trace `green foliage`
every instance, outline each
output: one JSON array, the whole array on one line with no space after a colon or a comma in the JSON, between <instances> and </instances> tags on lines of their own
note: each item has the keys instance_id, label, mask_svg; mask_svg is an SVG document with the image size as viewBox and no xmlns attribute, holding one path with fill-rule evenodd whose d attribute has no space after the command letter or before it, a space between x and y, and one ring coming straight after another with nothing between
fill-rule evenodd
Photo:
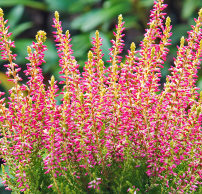
<instances>
[{"instance_id":1,"label":"green foliage","mask_svg":"<svg viewBox=\"0 0 202 194\"><path fill-rule=\"evenodd\" d=\"M192 16L192 15L197 8L201 6L201 4L202 4L200 0L185 0L183 4L183 6L182 10L181 15L183 19L187 19Z\"/></svg>"},{"instance_id":2,"label":"green foliage","mask_svg":"<svg viewBox=\"0 0 202 194\"><path fill-rule=\"evenodd\" d=\"M47 4L43 3L33 0L5 0L7 1L3 0L0 0L0 6L3 7L8 7L18 5L20 4L26 6L31 7L36 9L45 10L46 10L46 5Z\"/></svg>"}]
</instances>

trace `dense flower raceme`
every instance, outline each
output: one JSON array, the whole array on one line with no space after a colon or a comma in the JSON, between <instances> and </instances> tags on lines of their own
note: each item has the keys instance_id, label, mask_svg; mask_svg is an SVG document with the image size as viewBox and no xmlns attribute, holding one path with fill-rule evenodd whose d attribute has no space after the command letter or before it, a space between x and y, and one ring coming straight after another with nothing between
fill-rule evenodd
<instances>
[{"instance_id":1,"label":"dense flower raceme","mask_svg":"<svg viewBox=\"0 0 202 194\"><path fill-rule=\"evenodd\" d=\"M61 80L58 84L63 84L61 105L56 105L56 99L58 88L53 76L50 81L50 87L45 87L41 66L44 61L44 57L46 33L42 31L37 32L36 41L27 49L29 62L25 73L29 80L25 86L20 84L21 79L18 74L20 68L14 63L16 55L10 49L16 45L9 39L11 35L8 31L9 27L4 20L2 9L0 13L0 46L3 60L7 60L7 74L15 85L10 91L9 104L4 103L4 97L0 102L1 109L0 113L1 133L0 147L1 155L4 160L2 180L7 189L17 193L75 193L180 193L202 193L202 137L201 124L202 114L201 110L202 96L197 93L198 89L195 84L202 54L202 10L199 11L199 16L186 39L182 36L174 64L170 69L171 75L167 77L163 92L158 89L162 68L168 52L167 46L170 45L171 27L169 17L165 18L166 14L162 12L166 6L162 0L154 1L153 9L151 12L149 26L140 45L140 50L136 51L136 45L132 43L124 64L122 63L121 54L124 45L123 38L124 23L120 14L118 23L110 51L110 67L106 68L102 59L103 55L101 49L102 41L97 30L93 42L93 48L88 53L88 60L85 64L84 71L81 75L71 47L69 30L63 34L59 15L56 11L53 26L56 30L54 34L56 45L58 50ZM8 165L10 172L5 172L4 165Z\"/></svg>"}]
</instances>

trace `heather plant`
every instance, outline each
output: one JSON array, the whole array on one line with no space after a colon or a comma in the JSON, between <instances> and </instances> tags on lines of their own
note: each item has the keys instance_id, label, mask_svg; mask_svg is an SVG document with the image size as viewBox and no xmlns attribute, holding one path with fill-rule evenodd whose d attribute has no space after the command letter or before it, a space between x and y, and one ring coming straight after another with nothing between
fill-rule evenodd
<instances>
[{"instance_id":1,"label":"heather plant","mask_svg":"<svg viewBox=\"0 0 202 194\"><path fill-rule=\"evenodd\" d=\"M9 90L10 95L8 104L4 103L5 98L0 99L0 118L1 130L0 151L5 163L2 166L3 173L1 177L7 190L12 190L13 193L40 194L86 193L90 194L97 193L109 194L116 193L138 193L159 194L170 193L174 194L189 193L202 193L202 142L201 119L202 94L197 94L196 80L202 54L202 8L186 39L182 36L174 64L170 69L171 75L167 76L163 91L158 88L163 65L169 50L167 46L171 44L171 21L169 17L165 18L166 14L162 12L166 6L162 0L154 1L153 9L151 12L149 26L140 45L140 50L135 51L136 47L132 42L126 61L122 61L121 53L124 45L123 36L124 24L122 16L118 16L118 24L114 33L115 39L111 41L113 45L109 52L111 66L106 68L102 59L103 55L101 49L102 41L97 30L92 42L93 48L88 53L88 59L82 73L78 71L79 66L74 58L69 31L63 34L58 12L56 12L53 20L54 34L59 60L62 88L62 105L56 105L56 98L58 90L57 82L52 75L49 87L43 83L43 76L41 65L45 62L43 52L47 49L45 45L46 35L45 31L39 31L36 36L36 41L28 47L27 68L24 72L28 79L27 84L21 84L22 79L17 72L21 70L15 62L16 55L12 53L11 48L16 46L10 39L11 33L8 32L9 27L4 19L2 10L0 10L0 46L3 60L8 60L6 73L15 86ZM9 165L9 173L4 170L4 165Z\"/></svg>"}]
</instances>

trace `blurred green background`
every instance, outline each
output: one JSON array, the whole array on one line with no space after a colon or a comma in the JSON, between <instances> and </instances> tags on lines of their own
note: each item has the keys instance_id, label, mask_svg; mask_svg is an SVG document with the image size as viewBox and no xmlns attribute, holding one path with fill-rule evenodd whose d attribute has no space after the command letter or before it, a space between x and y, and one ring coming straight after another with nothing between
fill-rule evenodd
<instances>
[{"instance_id":1,"label":"blurred green background","mask_svg":"<svg viewBox=\"0 0 202 194\"><path fill-rule=\"evenodd\" d=\"M18 54L17 60L16 62L25 70L27 61L25 58L27 55L27 46L32 43L38 30L46 30L48 39L45 43L48 47L48 51L45 52L45 57L46 63L42 66L45 78L45 83L49 80L51 75L55 75L56 79L60 80L58 73L60 69L58 65L58 58L54 44L52 32L54 30L51 26L54 15L54 11L57 10L60 14L60 18L64 31L69 30L72 37L72 41L74 54L81 68L81 72L87 57L87 52L92 46L91 42L96 30L99 30L100 35L103 39L103 44L102 48L105 61L109 59L108 50L111 46L110 39L114 38L112 33L115 29L115 25L119 14L122 14L125 22L126 30L123 32L127 35L124 37L125 43L125 47L123 52L123 56L126 55L132 41L136 43L138 49L139 42L143 39L143 35L149 21L149 16L154 0L0 0L0 7L4 10L5 18L9 19L10 31L13 32L12 40L15 40L16 48L12 51ZM191 29L191 24L194 24L194 18L198 17L198 12L202 5L202 0L165 0L165 2L168 6L165 11L171 17L172 31L172 46L169 47L170 50L165 67L162 71L162 85L165 80L165 76L169 74L168 69L173 62L173 57L176 57L176 45L179 45L181 36L187 37L187 31ZM5 91L8 96L8 90L12 87L12 83L7 81L7 78L4 73L7 70L3 67L4 61L0 61L0 79L2 83L0 86L0 90ZM202 88L202 71L199 70L199 78L197 83L198 87ZM2 184L1 187L0 194L10 193L5 191ZM26 78L23 72L19 73L26 83Z\"/></svg>"}]
</instances>

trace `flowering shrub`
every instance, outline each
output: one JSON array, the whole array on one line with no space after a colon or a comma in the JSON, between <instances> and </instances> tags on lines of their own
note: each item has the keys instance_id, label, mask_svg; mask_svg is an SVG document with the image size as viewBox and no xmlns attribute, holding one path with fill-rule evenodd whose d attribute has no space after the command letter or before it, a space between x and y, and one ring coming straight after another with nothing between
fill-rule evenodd
<instances>
[{"instance_id":1,"label":"flowering shrub","mask_svg":"<svg viewBox=\"0 0 202 194\"><path fill-rule=\"evenodd\" d=\"M12 34L8 32L9 27L3 17L3 11L0 9L0 46L3 60L8 60L6 73L14 83L16 87L11 88L8 106L4 103L5 97L0 100L0 116L1 134L0 147L1 155L5 162L2 166L3 172L1 177L6 188L14 193L36 194L91 193L109 194L116 193L170 193L174 194L187 193L202 193L202 135L201 126L202 114L201 110L202 102L202 94L198 95L195 83L202 53L202 8L199 12L199 18L195 19L196 23L188 33L188 39L182 37L174 64L171 68L171 76L168 76L162 92L158 89L161 74L160 69L163 65L169 50L171 31L170 18L167 17L164 26L165 13L161 12L166 6L162 0L154 1L153 9L151 13L149 26L140 45L140 50L136 51L134 42L132 43L125 63L121 62L121 54L124 44L122 38L123 27L122 16L118 16L118 23L110 51L110 67L106 68L102 59L103 55L100 48L102 40L97 30L93 42L93 47L88 54L88 60L85 64L83 75L78 71L79 66L72 54L69 31L63 34L58 12L55 12L54 25L55 30L54 35L59 57L60 73L63 80L58 84L63 84L62 105L56 105L56 99L58 88L55 79L51 77L50 86L46 87L43 81L43 75L40 67L44 60L46 33L40 30L36 36L36 40L28 49L28 64L25 73L29 80L26 85L20 85L19 68L14 62L16 55L12 53L11 48L16 46L9 38ZM5 172L4 165L8 165L10 172Z\"/></svg>"}]
</instances>

